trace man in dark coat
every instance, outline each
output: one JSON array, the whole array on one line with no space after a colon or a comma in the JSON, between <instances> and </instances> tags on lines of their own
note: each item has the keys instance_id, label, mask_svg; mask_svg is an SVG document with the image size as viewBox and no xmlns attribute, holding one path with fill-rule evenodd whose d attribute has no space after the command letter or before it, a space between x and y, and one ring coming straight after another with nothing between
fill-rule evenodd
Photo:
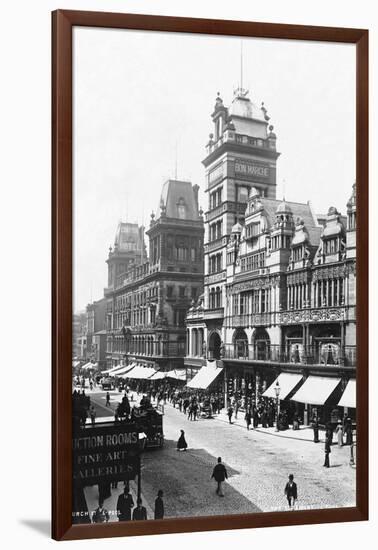
<instances>
[{"instance_id":1,"label":"man in dark coat","mask_svg":"<svg viewBox=\"0 0 378 550\"><path fill-rule=\"evenodd\" d=\"M329 456L330 452L331 454L331 442L330 438L326 436L325 445L325 461L323 465L323 466L328 468L330 467Z\"/></svg>"},{"instance_id":2,"label":"man in dark coat","mask_svg":"<svg viewBox=\"0 0 378 550\"><path fill-rule=\"evenodd\" d=\"M233 409L231 405L228 408L227 413L230 425L232 423L232 419Z\"/></svg>"},{"instance_id":3,"label":"man in dark coat","mask_svg":"<svg viewBox=\"0 0 378 550\"><path fill-rule=\"evenodd\" d=\"M222 463L222 461L221 457L218 457L216 466L214 467L213 472L211 478L214 478L217 483L217 487L216 492L220 497L224 497L222 485L223 483L228 477L227 471L225 467Z\"/></svg>"},{"instance_id":4,"label":"man in dark coat","mask_svg":"<svg viewBox=\"0 0 378 550\"><path fill-rule=\"evenodd\" d=\"M314 418L312 420L312 425L314 437L313 440L316 443L320 442L319 441L319 422L317 417L315 415Z\"/></svg>"},{"instance_id":5,"label":"man in dark coat","mask_svg":"<svg viewBox=\"0 0 378 550\"><path fill-rule=\"evenodd\" d=\"M294 477L292 473L289 476L289 480L286 484L284 491L285 494L290 508L295 505L295 503L297 499L297 485L294 481Z\"/></svg>"},{"instance_id":6,"label":"man in dark coat","mask_svg":"<svg viewBox=\"0 0 378 550\"><path fill-rule=\"evenodd\" d=\"M155 504L154 517L155 520L162 519L164 518L164 508L163 495L163 491L159 489L157 496L155 500Z\"/></svg>"},{"instance_id":7,"label":"man in dark coat","mask_svg":"<svg viewBox=\"0 0 378 550\"><path fill-rule=\"evenodd\" d=\"M142 500L138 499L136 508L134 508L132 518L134 520L147 520L147 513L146 509L142 504Z\"/></svg>"},{"instance_id":8,"label":"man in dark coat","mask_svg":"<svg viewBox=\"0 0 378 550\"><path fill-rule=\"evenodd\" d=\"M117 503L117 514L119 521L131 521L131 510L134 506L134 502L132 496L129 492L128 487L125 487L124 492L119 495Z\"/></svg>"},{"instance_id":9,"label":"man in dark coat","mask_svg":"<svg viewBox=\"0 0 378 550\"><path fill-rule=\"evenodd\" d=\"M346 435L346 445L352 445L353 441L353 434L352 425L352 421L350 417L347 417L344 423L344 432Z\"/></svg>"}]
</instances>

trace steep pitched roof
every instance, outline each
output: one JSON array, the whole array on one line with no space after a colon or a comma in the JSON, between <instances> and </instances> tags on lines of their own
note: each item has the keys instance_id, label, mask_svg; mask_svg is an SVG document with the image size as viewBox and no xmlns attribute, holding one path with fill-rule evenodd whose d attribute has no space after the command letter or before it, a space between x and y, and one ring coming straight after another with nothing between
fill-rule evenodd
<instances>
[{"instance_id":1,"label":"steep pitched roof","mask_svg":"<svg viewBox=\"0 0 378 550\"><path fill-rule=\"evenodd\" d=\"M158 212L160 212L161 206L162 204L165 208L165 216L168 218L183 219L195 221L199 220L198 206L192 184L188 181L169 180L164 183L161 194Z\"/></svg>"},{"instance_id":2,"label":"steep pitched roof","mask_svg":"<svg viewBox=\"0 0 378 550\"><path fill-rule=\"evenodd\" d=\"M322 227L318 225L318 223L313 213L309 203L301 203L285 201L287 206L292 210L294 223L299 218L303 219L305 228L309 236L309 241L312 246L318 246L320 242L320 238ZM272 227L275 223L277 207L282 203L280 200L270 199L264 197L260 197L260 200L267 215L269 226Z\"/></svg>"}]
</instances>

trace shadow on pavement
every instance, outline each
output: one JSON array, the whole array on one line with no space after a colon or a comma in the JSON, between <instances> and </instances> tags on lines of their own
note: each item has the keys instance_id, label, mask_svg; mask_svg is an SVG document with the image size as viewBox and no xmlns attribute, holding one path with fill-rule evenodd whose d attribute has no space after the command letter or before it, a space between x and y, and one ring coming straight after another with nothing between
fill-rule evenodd
<instances>
[{"instance_id":1,"label":"shadow on pavement","mask_svg":"<svg viewBox=\"0 0 378 550\"><path fill-rule=\"evenodd\" d=\"M185 452L177 452L176 447L176 441L166 439L163 449L144 452L142 470L142 493L152 507L158 490L162 489L164 493L165 517L185 517L234 514L259 512L261 510L226 481L224 485L225 498L219 498L216 494L216 482L211 477L213 468L217 462L217 456L213 456L204 449L190 448ZM226 464L229 481L240 473Z\"/></svg>"}]
</instances>

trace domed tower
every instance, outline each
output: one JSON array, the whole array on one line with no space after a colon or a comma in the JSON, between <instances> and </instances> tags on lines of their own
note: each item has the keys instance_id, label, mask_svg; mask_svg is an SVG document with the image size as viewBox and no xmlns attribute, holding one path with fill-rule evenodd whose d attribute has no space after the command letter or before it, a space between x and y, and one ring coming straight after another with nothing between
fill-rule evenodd
<instances>
[{"instance_id":1,"label":"domed tower","mask_svg":"<svg viewBox=\"0 0 378 550\"><path fill-rule=\"evenodd\" d=\"M237 259L243 227L240 222L236 222L232 228L231 231L227 246L227 276L233 274L234 269L231 270L231 274L229 271L229 266L235 267L235 264Z\"/></svg>"},{"instance_id":2,"label":"domed tower","mask_svg":"<svg viewBox=\"0 0 378 550\"><path fill-rule=\"evenodd\" d=\"M206 190L208 194L208 207L205 216L205 311L209 306L208 297L214 287L226 285L228 265L232 265L236 259L235 248L240 239L235 232L240 221L244 219L246 209L252 187L261 197L276 198L276 162L279 155L276 149L276 136L273 132L266 106L262 103L260 107L251 100L248 91L240 87L235 92L230 106L226 107L220 95L216 97L214 109L211 116L213 128L206 146L206 156L203 162L205 168ZM221 331L223 320L223 310L219 307L217 312L205 314L211 325ZM219 318L214 316L219 313Z\"/></svg>"},{"instance_id":3,"label":"domed tower","mask_svg":"<svg viewBox=\"0 0 378 550\"><path fill-rule=\"evenodd\" d=\"M268 253L269 253L271 258L270 263L275 266L275 271L281 271L282 269L286 269L290 254L290 248L295 226L294 227L293 213L288 203L284 199L278 206L275 213L275 220L274 225L271 231L270 245Z\"/></svg>"}]
</instances>

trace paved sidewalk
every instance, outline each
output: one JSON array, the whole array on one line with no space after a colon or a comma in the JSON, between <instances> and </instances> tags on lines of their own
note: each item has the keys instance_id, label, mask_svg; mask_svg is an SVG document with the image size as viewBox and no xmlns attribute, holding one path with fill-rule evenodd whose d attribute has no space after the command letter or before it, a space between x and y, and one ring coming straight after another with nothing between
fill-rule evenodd
<instances>
[{"instance_id":1,"label":"paved sidewalk","mask_svg":"<svg viewBox=\"0 0 378 550\"><path fill-rule=\"evenodd\" d=\"M109 522L118 522L116 507L117 505L118 496L123 493L124 487L124 483L120 481L117 488L111 489L111 496L104 500L104 507L109 511ZM85 488L84 491L88 508L90 515L91 520L92 516L98 505L98 485L94 485ZM147 519L154 519L154 511L152 507L145 497L142 490L141 495L143 506L145 506L147 511ZM137 481L130 480L130 493L133 498L135 507L137 504Z\"/></svg>"}]
</instances>

